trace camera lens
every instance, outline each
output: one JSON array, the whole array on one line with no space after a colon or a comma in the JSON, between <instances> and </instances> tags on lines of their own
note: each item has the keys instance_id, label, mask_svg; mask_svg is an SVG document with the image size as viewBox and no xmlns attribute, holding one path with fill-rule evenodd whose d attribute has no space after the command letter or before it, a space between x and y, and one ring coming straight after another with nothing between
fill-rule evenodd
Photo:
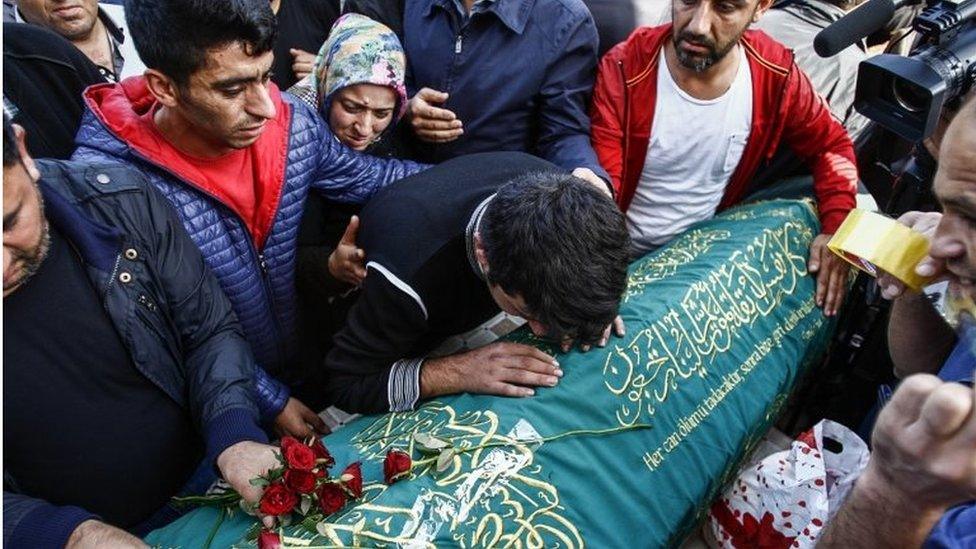
<instances>
[{"instance_id":1,"label":"camera lens","mask_svg":"<svg viewBox=\"0 0 976 549\"><path fill-rule=\"evenodd\" d=\"M901 107L910 112L916 113L924 111L929 107L931 99L931 94L929 90L903 78L895 77L892 81L892 91L894 98Z\"/></svg>"}]
</instances>

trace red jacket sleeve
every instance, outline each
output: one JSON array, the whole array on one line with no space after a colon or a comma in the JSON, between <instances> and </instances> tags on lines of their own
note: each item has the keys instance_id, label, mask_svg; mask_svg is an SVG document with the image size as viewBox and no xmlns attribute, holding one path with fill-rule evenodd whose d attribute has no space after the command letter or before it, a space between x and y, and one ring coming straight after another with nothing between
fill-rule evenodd
<instances>
[{"instance_id":1,"label":"red jacket sleeve","mask_svg":"<svg viewBox=\"0 0 976 549\"><path fill-rule=\"evenodd\" d=\"M789 77L785 115L784 137L796 154L805 160L812 169L815 191L823 234L833 234L851 209L855 208L858 176L852 141L843 126L833 118L825 101L814 89L808 78L799 67L795 66Z\"/></svg>"},{"instance_id":2,"label":"red jacket sleeve","mask_svg":"<svg viewBox=\"0 0 976 549\"><path fill-rule=\"evenodd\" d=\"M610 176L612 183L615 197L620 197L623 160L623 146L624 134L623 127L624 91L621 72L617 62L617 57L613 50L603 57L599 64L591 107L591 141L600 163ZM621 46L619 45L613 49L618 51Z\"/></svg>"}]
</instances>

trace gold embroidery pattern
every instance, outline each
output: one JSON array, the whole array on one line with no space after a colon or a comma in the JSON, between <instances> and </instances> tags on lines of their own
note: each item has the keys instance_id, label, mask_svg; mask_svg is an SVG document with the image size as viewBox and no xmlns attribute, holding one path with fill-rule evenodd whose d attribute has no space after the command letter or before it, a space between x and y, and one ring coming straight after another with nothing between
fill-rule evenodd
<instances>
[{"instance_id":1,"label":"gold embroidery pattern","mask_svg":"<svg viewBox=\"0 0 976 549\"><path fill-rule=\"evenodd\" d=\"M695 230L680 237L665 249L635 266L629 277L627 289L623 297L623 303L627 302L632 298L643 294L646 286L651 283L674 275L678 268L691 262L709 251L714 242L728 239L732 235L728 230Z\"/></svg>"},{"instance_id":2,"label":"gold embroidery pattern","mask_svg":"<svg viewBox=\"0 0 976 549\"><path fill-rule=\"evenodd\" d=\"M737 250L725 261L687 289L682 299L654 323L633 335L627 343L615 345L604 361L605 388L621 401L615 415L620 425L628 425L652 419L656 409L686 378L707 376L711 362L730 348L734 340L741 339L755 321L770 314L787 297L794 293L801 278L806 275L806 253L814 232L807 224L797 221L788 221L777 228L765 229L746 246ZM715 231L706 234L696 241L709 248L717 242ZM773 209L762 214L785 217L790 215L789 209ZM636 286L644 284L641 274L643 265L634 270ZM733 215L755 215L753 209L743 209ZM810 312L809 304L801 304L802 316ZM797 317L791 328L796 326L802 317ZM646 261L654 264L656 256Z\"/></svg>"},{"instance_id":3,"label":"gold embroidery pattern","mask_svg":"<svg viewBox=\"0 0 976 549\"><path fill-rule=\"evenodd\" d=\"M458 414L453 407L434 401L413 412L391 414L379 418L353 437L350 442L366 460L381 461L388 449L397 448L415 454L412 433L423 432L451 442L458 448L470 448L490 443L504 444L457 453L445 472L436 473L434 463L414 469L410 483L423 482L422 477L431 477L434 486L421 488L411 507L381 505L378 498L390 487L380 484L365 486L363 501L323 527L321 540L333 545L381 547L434 547L434 542L449 536L457 547L503 547L541 549L545 547L580 548L585 546L581 534L564 515L558 491L545 477L542 467L534 462L534 451L539 445L534 429L528 437L516 430L508 434L499 433L499 417L492 411L475 411Z\"/></svg>"}]
</instances>

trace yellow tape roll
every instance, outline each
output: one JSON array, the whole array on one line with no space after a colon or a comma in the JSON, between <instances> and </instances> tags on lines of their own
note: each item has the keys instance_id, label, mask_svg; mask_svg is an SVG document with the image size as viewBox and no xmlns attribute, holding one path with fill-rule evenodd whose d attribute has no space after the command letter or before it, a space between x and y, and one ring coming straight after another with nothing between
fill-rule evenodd
<instances>
[{"instance_id":1,"label":"yellow tape roll","mask_svg":"<svg viewBox=\"0 0 976 549\"><path fill-rule=\"evenodd\" d=\"M867 210L853 209L827 244L829 249L859 269L873 276L877 276L879 269L891 274L911 288L917 291L929 283L930 278L920 276L915 273L915 267L928 254L929 242L925 236L888 217Z\"/></svg>"}]
</instances>

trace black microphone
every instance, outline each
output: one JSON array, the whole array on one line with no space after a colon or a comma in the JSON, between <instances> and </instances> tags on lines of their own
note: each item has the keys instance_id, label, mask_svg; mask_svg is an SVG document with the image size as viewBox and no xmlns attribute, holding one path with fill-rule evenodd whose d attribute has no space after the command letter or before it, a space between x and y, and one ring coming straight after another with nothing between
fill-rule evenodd
<instances>
[{"instance_id":1,"label":"black microphone","mask_svg":"<svg viewBox=\"0 0 976 549\"><path fill-rule=\"evenodd\" d=\"M813 42L815 51L819 56L824 58L833 56L884 26L893 16L896 8L907 2L895 0L868 0L867 2L847 14L818 33Z\"/></svg>"}]
</instances>

